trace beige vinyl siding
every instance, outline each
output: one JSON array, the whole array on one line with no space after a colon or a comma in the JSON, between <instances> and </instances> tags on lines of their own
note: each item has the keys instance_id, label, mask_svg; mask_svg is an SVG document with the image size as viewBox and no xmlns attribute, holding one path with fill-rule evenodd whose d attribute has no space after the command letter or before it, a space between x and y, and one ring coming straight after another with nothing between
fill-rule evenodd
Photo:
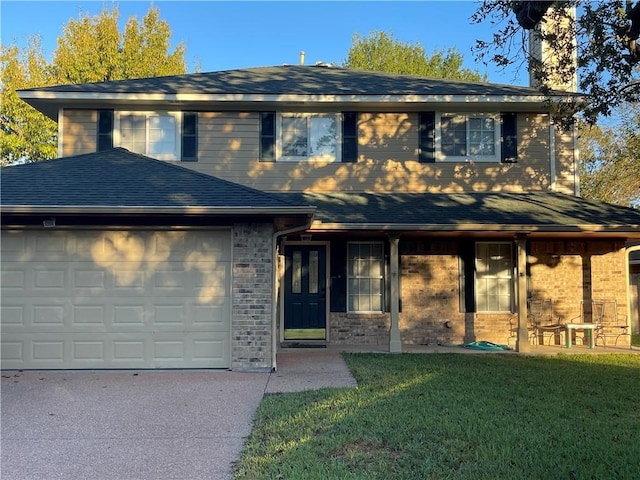
<instances>
[{"instance_id":1,"label":"beige vinyl siding","mask_svg":"<svg viewBox=\"0 0 640 480\"><path fill-rule=\"evenodd\" d=\"M95 152L97 148L97 123L98 115L96 110L73 110L65 109L63 112L63 132L61 140L62 144L62 156L64 157Z\"/></svg>"},{"instance_id":2,"label":"beige vinyl siding","mask_svg":"<svg viewBox=\"0 0 640 480\"><path fill-rule=\"evenodd\" d=\"M258 112L199 112L198 123L198 161L178 163L182 166L266 191L310 191L325 192L348 191L397 192L499 192L547 191L552 188L549 114L524 113L517 116L518 143L518 162L513 164L448 162L418 163L418 113L360 113L358 120L358 161L354 163L320 161L282 162L259 162L260 125ZM63 156L96 151L97 112L86 110L66 110L64 114ZM555 188L559 191L573 194L575 178L574 147L571 132L557 132L555 140L556 166Z\"/></svg>"},{"instance_id":3,"label":"beige vinyl siding","mask_svg":"<svg viewBox=\"0 0 640 480\"><path fill-rule=\"evenodd\" d=\"M259 117L257 113L226 112L222 113L201 113L199 117L198 163L183 164L190 168L266 191L320 191L433 192L542 191L550 189L549 115L545 114L519 114L517 118L518 140L518 164L445 162L418 163L418 113L360 113L358 121L358 161L354 163L319 161L287 162L259 162L258 157L259 133ZM563 142L567 159L572 158L573 153L567 142ZM564 164L572 168L569 160L563 160Z\"/></svg>"},{"instance_id":4,"label":"beige vinyl siding","mask_svg":"<svg viewBox=\"0 0 640 480\"><path fill-rule=\"evenodd\" d=\"M555 129L556 172L555 185L555 191L572 195L575 195L576 185L576 170L575 148L573 134L571 131L560 131Z\"/></svg>"},{"instance_id":5,"label":"beige vinyl siding","mask_svg":"<svg viewBox=\"0 0 640 480\"><path fill-rule=\"evenodd\" d=\"M213 175L242 184L248 184L248 171L258 158L259 134L259 114L242 112L199 112L198 117L198 162L184 162L180 165L202 172Z\"/></svg>"}]
</instances>

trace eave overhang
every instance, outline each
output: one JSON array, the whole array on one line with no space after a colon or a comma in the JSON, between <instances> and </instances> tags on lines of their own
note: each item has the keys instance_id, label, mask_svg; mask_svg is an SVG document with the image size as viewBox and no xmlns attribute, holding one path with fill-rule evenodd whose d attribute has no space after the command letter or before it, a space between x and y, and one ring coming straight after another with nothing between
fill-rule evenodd
<instances>
[{"instance_id":1,"label":"eave overhang","mask_svg":"<svg viewBox=\"0 0 640 480\"><path fill-rule=\"evenodd\" d=\"M547 97L540 95L479 95L439 94L419 95L415 94L363 95L359 94L329 95L287 94L234 94L146 93L59 92L31 90L17 92L20 98L52 119L57 120L59 109L64 108L124 108L133 106L163 109L186 109L201 110L208 109L257 111L266 109L305 108L326 108L338 105L342 108L356 108L362 110L396 110L401 107L404 112L445 105L447 110L458 110L479 105L488 110L498 110L506 108L521 111L549 111L548 101L557 102L567 102L575 98L576 94L570 94Z\"/></svg>"},{"instance_id":2,"label":"eave overhang","mask_svg":"<svg viewBox=\"0 0 640 480\"><path fill-rule=\"evenodd\" d=\"M509 236L520 234L533 237L540 236L604 237L611 238L640 239L640 225L562 225L552 224L540 225L512 224L508 225L500 224L467 223L461 224L404 224L382 223L325 223L318 221L314 221L309 231L322 232L335 232L372 231L404 233L460 234L483 233Z\"/></svg>"}]
</instances>

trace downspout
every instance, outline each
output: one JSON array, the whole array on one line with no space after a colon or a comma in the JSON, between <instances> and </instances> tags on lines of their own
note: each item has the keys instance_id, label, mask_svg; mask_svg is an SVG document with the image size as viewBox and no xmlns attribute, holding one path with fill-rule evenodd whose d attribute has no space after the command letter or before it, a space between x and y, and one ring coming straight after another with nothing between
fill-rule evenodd
<instances>
[{"instance_id":1,"label":"downspout","mask_svg":"<svg viewBox=\"0 0 640 480\"><path fill-rule=\"evenodd\" d=\"M276 357L277 349L277 330L278 320L277 316L278 274L278 242L279 238L285 235L302 231L306 231L310 228L313 221L313 214L309 214L305 225L291 228L274 233L272 237L273 255L272 298L272 372L277 372L277 366Z\"/></svg>"},{"instance_id":2,"label":"downspout","mask_svg":"<svg viewBox=\"0 0 640 480\"><path fill-rule=\"evenodd\" d=\"M580 172L579 168L580 162L580 150L578 140L577 128L574 122L573 129L573 142L574 152L573 159L574 163L573 167L574 173L574 194L577 198L581 196L580 185Z\"/></svg>"},{"instance_id":3,"label":"downspout","mask_svg":"<svg viewBox=\"0 0 640 480\"><path fill-rule=\"evenodd\" d=\"M556 167L556 149L555 128L553 119L550 114L549 127L549 140L550 162L550 191L555 192L557 187L556 186L557 176Z\"/></svg>"}]
</instances>

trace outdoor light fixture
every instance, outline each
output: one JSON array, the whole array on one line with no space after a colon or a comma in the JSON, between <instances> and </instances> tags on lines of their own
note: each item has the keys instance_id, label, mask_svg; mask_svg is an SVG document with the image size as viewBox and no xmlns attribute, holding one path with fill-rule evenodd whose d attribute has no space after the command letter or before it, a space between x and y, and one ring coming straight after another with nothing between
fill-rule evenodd
<instances>
[{"instance_id":1,"label":"outdoor light fixture","mask_svg":"<svg viewBox=\"0 0 640 480\"><path fill-rule=\"evenodd\" d=\"M56 222L55 218L48 218L50 219L45 219L43 222L43 226L46 228L52 228L56 226Z\"/></svg>"}]
</instances>

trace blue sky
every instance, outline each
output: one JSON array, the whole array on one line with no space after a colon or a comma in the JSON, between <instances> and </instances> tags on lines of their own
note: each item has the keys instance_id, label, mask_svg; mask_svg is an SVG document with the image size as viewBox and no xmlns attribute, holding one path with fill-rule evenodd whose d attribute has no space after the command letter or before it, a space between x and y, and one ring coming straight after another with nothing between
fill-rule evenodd
<instances>
[{"instance_id":1,"label":"blue sky","mask_svg":"<svg viewBox=\"0 0 640 480\"><path fill-rule=\"evenodd\" d=\"M299 63L299 51L305 50L305 64L321 61L341 64L345 59L354 34L366 35L375 30L393 33L395 38L404 42L419 42L427 51L455 47L465 56L465 66L488 74L490 82L526 85L526 71L502 71L476 62L471 51L476 39L489 39L493 32L490 25L473 25L469 19L479 4L474 1L411 1L407 2L359 1L346 2L328 1L317 2L305 1L191 1L171 0L137 1L54 1L0 0L1 42L23 46L30 35L39 33L49 60L65 24L72 18L78 18L80 13L97 14L105 7L118 6L122 26L132 14L141 19L152 3L160 9L161 17L170 24L173 42L185 41L189 71L193 71L198 63L202 72L239 68Z\"/></svg>"}]
</instances>

